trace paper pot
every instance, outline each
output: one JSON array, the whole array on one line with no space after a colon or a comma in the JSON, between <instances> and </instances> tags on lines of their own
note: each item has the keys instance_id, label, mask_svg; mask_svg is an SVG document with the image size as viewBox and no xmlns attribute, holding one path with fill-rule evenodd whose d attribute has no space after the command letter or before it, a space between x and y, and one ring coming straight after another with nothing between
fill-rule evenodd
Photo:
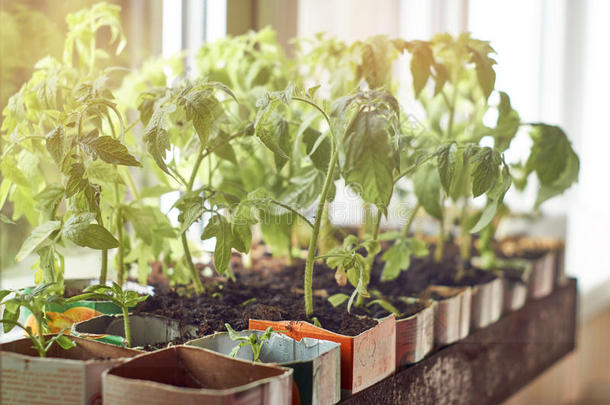
<instances>
[{"instance_id":1,"label":"paper pot","mask_svg":"<svg viewBox=\"0 0 610 405\"><path fill-rule=\"evenodd\" d=\"M420 361L434 348L434 315L436 303L432 300L427 300L425 303L426 307L417 313L406 318L396 320L396 365L397 369Z\"/></svg>"},{"instance_id":2,"label":"paper pot","mask_svg":"<svg viewBox=\"0 0 610 405\"><path fill-rule=\"evenodd\" d=\"M299 340L306 337L336 342L341 344L341 382L342 394L347 395L358 392L394 373L396 365L396 325L394 314L380 320L376 326L356 336L347 336L332 332L303 321L270 321L249 319L249 329L264 330L270 326L277 331L281 331L293 338Z\"/></svg>"},{"instance_id":3,"label":"paper pot","mask_svg":"<svg viewBox=\"0 0 610 405\"><path fill-rule=\"evenodd\" d=\"M244 405L248 404L261 405L279 405L291 403L292 389L292 369L278 366L250 362L234 359L206 350L190 346L175 346L141 355L110 370L103 374L103 393L105 403L116 405L131 405L135 404L158 405L178 404L183 405L218 405L223 404Z\"/></svg>"},{"instance_id":4,"label":"paper pot","mask_svg":"<svg viewBox=\"0 0 610 405\"><path fill-rule=\"evenodd\" d=\"M192 326L181 327L178 321L162 316L150 314L137 314L129 316L131 335L131 347L138 347L163 344L178 338L190 339L196 336L196 327ZM96 340L121 346L126 346L123 317L122 315L103 315L81 322L75 323L72 328L72 334L85 338Z\"/></svg>"},{"instance_id":5,"label":"paper pot","mask_svg":"<svg viewBox=\"0 0 610 405\"><path fill-rule=\"evenodd\" d=\"M434 320L434 337L436 346L444 346L455 342L468 336L470 329L471 305L471 299L472 289L467 287L430 286L422 293L422 298L433 298L436 302Z\"/></svg>"},{"instance_id":6,"label":"paper pot","mask_svg":"<svg viewBox=\"0 0 610 405\"><path fill-rule=\"evenodd\" d=\"M471 307L471 327L474 329L483 328L499 320L502 314L503 304L503 286L501 278L496 278L488 282L473 286L472 285Z\"/></svg>"},{"instance_id":7,"label":"paper pot","mask_svg":"<svg viewBox=\"0 0 610 405\"><path fill-rule=\"evenodd\" d=\"M543 256L532 263L532 271L527 283L528 285L528 297L534 299L545 297L552 293L555 283L555 275L556 271L555 264L556 255L554 251L549 251Z\"/></svg>"},{"instance_id":8,"label":"paper pot","mask_svg":"<svg viewBox=\"0 0 610 405\"><path fill-rule=\"evenodd\" d=\"M127 358L138 354L138 351L118 347L75 337L69 337L78 345L66 351L57 344L53 344L47 354L47 358L40 358L29 339L22 339L0 345L0 397L2 405L46 404L89 405L102 403L101 375L103 371L122 362Z\"/></svg>"},{"instance_id":9,"label":"paper pot","mask_svg":"<svg viewBox=\"0 0 610 405\"><path fill-rule=\"evenodd\" d=\"M294 369L293 378L298 388L297 392L293 392L293 404L336 404L340 399L340 345L334 342L308 338L297 341L281 333L272 333L271 338L262 345L259 360L264 363L274 363ZM232 340L227 332L220 332L185 343L189 346L194 346L213 351L228 356L238 343ZM250 345L240 348L237 354L237 358L244 360L252 361L253 355ZM248 331L237 332L243 336L254 334L260 337L264 331Z\"/></svg>"}]
</instances>

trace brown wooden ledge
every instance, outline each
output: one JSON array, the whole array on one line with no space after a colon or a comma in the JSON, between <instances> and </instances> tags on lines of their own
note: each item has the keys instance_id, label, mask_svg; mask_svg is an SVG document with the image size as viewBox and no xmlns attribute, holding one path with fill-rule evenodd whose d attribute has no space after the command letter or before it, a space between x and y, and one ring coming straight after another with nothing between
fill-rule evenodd
<instances>
[{"instance_id":1,"label":"brown wooden ledge","mask_svg":"<svg viewBox=\"0 0 610 405\"><path fill-rule=\"evenodd\" d=\"M435 352L421 362L405 369L367 389L343 401L344 404L432 404L436 405L451 404L498 404L519 390L560 359L575 348L577 291L575 279L569 279L567 285L557 288L550 296L529 302L521 309L506 315L498 322L488 327L474 332L464 340Z\"/></svg>"}]
</instances>

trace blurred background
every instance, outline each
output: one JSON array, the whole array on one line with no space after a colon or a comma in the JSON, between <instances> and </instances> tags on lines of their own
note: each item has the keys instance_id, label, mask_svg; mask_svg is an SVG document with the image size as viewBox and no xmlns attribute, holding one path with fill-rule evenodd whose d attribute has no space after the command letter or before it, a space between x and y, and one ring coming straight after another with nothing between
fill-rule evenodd
<instances>
[{"instance_id":1,"label":"blurred background","mask_svg":"<svg viewBox=\"0 0 610 405\"><path fill-rule=\"evenodd\" d=\"M580 182L566 194L543 205L543 215L531 232L565 238L567 246L566 268L569 274L577 276L581 295L579 349L511 399L506 404L610 403L610 351L604 346L610 339L610 211L607 207L610 200L610 169L608 163L610 136L606 122L610 88L608 40L610 36L610 0L377 0L117 0L109 2L121 5L123 23L128 42L126 50L115 63L136 68L149 56L171 56L184 50L187 67L194 64L193 51L204 42L272 26L289 56L292 50L291 38L326 32L348 42L379 34L408 39L428 39L436 33L447 32L454 34L470 30L473 37L489 41L497 52L496 87L510 93L513 106L525 122L542 121L563 126L581 159ZM31 75L34 64L45 55L60 57L66 27L65 15L95 3L91 0L0 0L0 108L4 108L8 99ZM10 269L14 255L29 229L12 227L10 237L2 230L0 269ZM523 193L508 193L508 203L515 210L527 213L535 198L536 189L532 188ZM518 161L531 146L526 135L515 140L514 156L507 156L507 161ZM417 115L409 87L400 89L402 104ZM408 72L408 60L400 60L399 72Z\"/></svg>"}]
</instances>

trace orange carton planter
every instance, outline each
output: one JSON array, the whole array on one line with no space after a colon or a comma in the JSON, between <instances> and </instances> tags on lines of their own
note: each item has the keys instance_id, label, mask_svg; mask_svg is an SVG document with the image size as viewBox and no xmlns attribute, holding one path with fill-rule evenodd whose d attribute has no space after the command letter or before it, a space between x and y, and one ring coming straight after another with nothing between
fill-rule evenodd
<instances>
[{"instance_id":1,"label":"orange carton planter","mask_svg":"<svg viewBox=\"0 0 610 405\"><path fill-rule=\"evenodd\" d=\"M249 329L264 330L270 326L275 330L285 332L287 336L300 341L304 337L336 342L341 345L341 387L344 393L349 395L363 390L395 372L396 366L396 324L395 315L393 314L378 321L378 325L356 336L348 336L332 332L303 321L272 321L249 319Z\"/></svg>"}]
</instances>

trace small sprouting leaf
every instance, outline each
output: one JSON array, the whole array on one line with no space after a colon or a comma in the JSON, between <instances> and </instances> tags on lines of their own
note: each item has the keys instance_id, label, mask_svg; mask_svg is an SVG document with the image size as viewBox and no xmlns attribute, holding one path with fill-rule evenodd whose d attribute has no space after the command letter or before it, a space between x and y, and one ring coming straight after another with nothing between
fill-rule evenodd
<instances>
[{"instance_id":1,"label":"small sprouting leaf","mask_svg":"<svg viewBox=\"0 0 610 405\"><path fill-rule=\"evenodd\" d=\"M512 140L515 136L520 126L520 117L516 110L511 107L510 98L505 92L499 91L500 98L500 102L497 108L498 112L498 116L496 126L494 129L494 148L500 152L505 151L509 146Z\"/></svg>"},{"instance_id":2,"label":"small sprouting leaf","mask_svg":"<svg viewBox=\"0 0 610 405\"><path fill-rule=\"evenodd\" d=\"M397 316L400 315L400 311L394 306L391 303L384 299L375 299L366 304L368 308L369 307L373 305L378 305L382 307L387 312L396 314Z\"/></svg>"},{"instance_id":3,"label":"small sprouting leaf","mask_svg":"<svg viewBox=\"0 0 610 405\"><path fill-rule=\"evenodd\" d=\"M401 271L407 270L410 265L410 256L411 252L407 244L403 241L399 240L381 256L385 263L381 277L382 281L387 281L396 279Z\"/></svg>"},{"instance_id":4,"label":"small sprouting leaf","mask_svg":"<svg viewBox=\"0 0 610 405\"><path fill-rule=\"evenodd\" d=\"M54 337L50 340L50 342L55 341L59 344L62 349L67 350L76 346L76 343L62 333Z\"/></svg>"},{"instance_id":5,"label":"small sprouting leaf","mask_svg":"<svg viewBox=\"0 0 610 405\"><path fill-rule=\"evenodd\" d=\"M31 234L24 242L20 250L17 254L15 258L16 261L21 261L27 256L42 245L52 233L61 228L61 221L49 221L42 224L33 229Z\"/></svg>"},{"instance_id":6,"label":"small sprouting leaf","mask_svg":"<svg viewBox=\"0 0 610 405\"><path fill-rule=\"evenodd\" d=\"M328 301L335 307L342 305L345 302L349 299L349 296L345 294L341 293L337 293L328 297Z\"/></svg>"},{"instance_id":7,"label":"small sprouting leaf","mask_svg":"<svg viewBox=\"0 0 610 405\"><path fill-rule=\"evenodd\" d=\"M13 221L5 215L1 213L0 214L0 221L7 224L15 224L15 222Z\"/></svg>"},{"instance_id":8,"label":"small sprouting leaf","mask_svg":"<svg viewBox=\"0 0 610 405\"><path fill-rule=\"evenodd\" d=\"M112 164L130 166L141 166L134 156L130 154L125 145L122 144L119 140L109 136L103 136L99 137L95 137L91 139L83 140L83 143L92 149L98 157L99 156L103 161Z\"/></svg>"},{"instance_id":9,"label":"small sprouting leaf","mask_svg":"<svg viewBox=\"0 0 610 405\"><path fill-rule=\"evenodd\" d=\"M243 341L248 339L237 332L227 323L225 323L225 327L228 333L229 333L229 337L234 341Z\"/></svg>"}]
</instances>

